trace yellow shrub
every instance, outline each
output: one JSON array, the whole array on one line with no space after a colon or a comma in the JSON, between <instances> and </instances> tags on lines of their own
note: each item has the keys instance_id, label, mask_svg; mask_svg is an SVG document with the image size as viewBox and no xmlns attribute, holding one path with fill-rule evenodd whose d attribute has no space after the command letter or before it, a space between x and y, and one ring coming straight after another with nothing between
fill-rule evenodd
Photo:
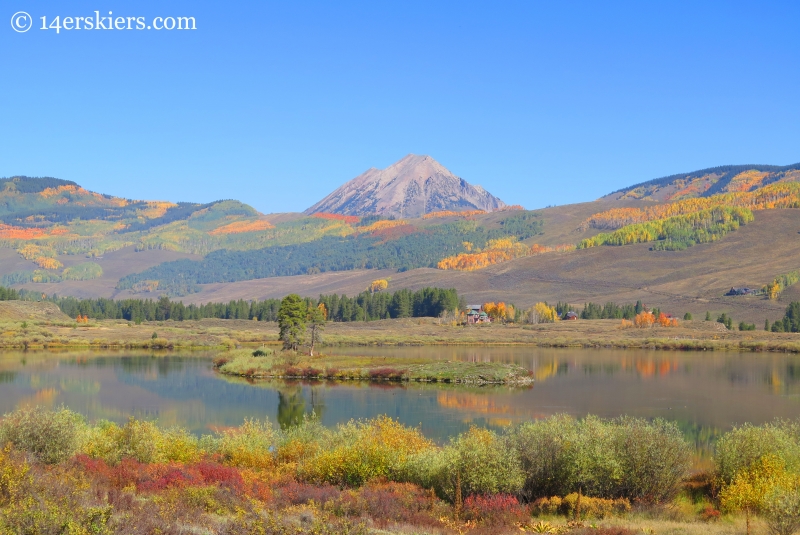
<instances>
[{"instance_id":1,"label":"yellow shrub","mask_svg":"<svg viewBox=\"0 0 800 535\"><path fill-rule=\"evenodd\" d=\"M557 496L554 496L549 498L545 497L537 500L532 504L531 510L534 515L556 515L561 512L562 502L561 498Z\"/></svg>"},{"instance_id":2,"label":"yellow shrub","mask_svg":"<svg viewBox=\"0 0 800 535\"><path fill-rule=\"evenodd\" d=\"M181 462L188 463L199 461L204 452L200 449L198 439L181 428L160 429L154 422L131 419L122 428L111 422L102 422L88 429L85 436L82 451L90 457L102 459L109 463L114 464L127 457L133 458L140 462L149 463Z\"/></svg>"},{"instance_id":3,"label":"yellow shrub","mask_svg":"<svg viewBox=\"0 0 800 535\"><path fill-rule=\"evenodd\" d=\"M272 451L276 436L271 424L267 421L262 423L257 420L245 420L244 424L238 428L223 431L219 444L218 452L222 455L226 464L242 468L265 469L272 468L276 462Z\"/></svg>"},{"instance_id":4,"label":"yellow shrub","mask_svg":"<svg viewBox=\"0 0 800 535\"><path fill-rule=\"evenodd\" d=\"M346 486L359 486L368 480L380 477L389 477L397 473L405 464L410 456L433 447L432 443L421 434L419 430L406 427L389 417L382 416L370 421L350 422L340 426L326 437L317 455L301 463L298 469L299 477L315 482L325 482Z\"/></svg>"},{"instance_id":5,"label":"yellow shrub","mask_svg":"<svg viewBox=\"0 0 800 535\"><path fill-rule=\"evenodd\" d=\"M17 460L13 458L11 445L7 445L3 450L0 450L0 507L16 499L21 486L24 482L29 471L29 465L23 460Z\"/></svg>"},{"instance_id":6,"label":"yellow shrub","mask_svg":"<svg viewBox=\"0 0 800 535\"><path fill-rule=\"evenodd\" d=\"M83 453L93 458L97 458L113 464L120 460L120 449L121 435L122 431L120 427L113 423L103 421L94 426L89 426L87 430L82 449Z\"/></svg>"},{"instance_id":7,"label":"yellow shrub","mask_svg":"<svg viewBox=\"0 0 800 535\"><path fill-rule=\"evenodd\" d=\"M622 515L630 512L631 508L630 502L625 498L615 500L609 499L580 496L580 514L581 518L593 518L600 519L615 515ZM573 516L577 505L578 497L578 493L572 493L562 498L561 512L568 516Z\"/></svg>"}]
</instances>

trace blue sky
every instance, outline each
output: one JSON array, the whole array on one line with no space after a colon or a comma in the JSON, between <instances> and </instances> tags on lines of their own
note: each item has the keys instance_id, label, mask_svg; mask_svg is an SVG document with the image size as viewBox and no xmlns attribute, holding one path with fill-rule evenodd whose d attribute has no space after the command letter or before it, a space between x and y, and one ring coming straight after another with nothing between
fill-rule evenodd
<instances>
[{"instance_id":1,"label":"blue sky","mask_svg":"<svg viewBox=\"0 0 800 535\"><path fill-rule=\"evenodd\" d=\"M790 164L800 161L800 40L797 35L799 2L293 2L84 1L4 0L0 12L0 125L0 175L53 176L73 180L90 189L125 197L206 202L222 198L238 198L265 212L300 211L369 167L385 167L409 153L429 154L467 181L482 185L505 201L531 208L591 200L620 187L656 177L718 165L746 163ZM41 17L90 17L98 10L105 16L196 17L197 31L40 30ZM35 22L30 32L16 33L8 22L17 11L29 12Z\"/></svg>"}]
</instances>

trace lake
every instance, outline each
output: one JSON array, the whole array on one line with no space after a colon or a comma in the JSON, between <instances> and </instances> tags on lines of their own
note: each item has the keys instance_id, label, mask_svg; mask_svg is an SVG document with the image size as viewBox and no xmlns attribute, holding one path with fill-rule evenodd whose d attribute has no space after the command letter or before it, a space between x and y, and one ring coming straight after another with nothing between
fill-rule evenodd
<instances>
[{"instance_id":1,"label":"lake","mask_svg":"<svg viewBox=\"0 0 800 535\"><path fill-rule=\"evenodd\" d=\"M687 352L628 350L550 349L522 347L438 347L356 348L326 348L326 352L359 355L423 356L446 360L468 360L514 362L534 372L535 385L524 388L349 382L351 383L258 381L222 377L211 368L212 353L156 354L145 352L86 352L80 353L0 352L0 414L31 404L49 407L66 406L91 418L123 422L130 416L157 420L163 425L181 425L198 434L241 424L245 418L267 418L276 424L289 424L314 410L325 425L386 414L409 426L419 426L427 436L441 441L474 425L498 429L510 424L560 413L613 417L625 414L649 418L661 417L678 422L686 435L702 450L720 433L741 422L763 423L776 417L793 418L800 416L800 355L768 353Z\"/></svg>"}]
</instances>

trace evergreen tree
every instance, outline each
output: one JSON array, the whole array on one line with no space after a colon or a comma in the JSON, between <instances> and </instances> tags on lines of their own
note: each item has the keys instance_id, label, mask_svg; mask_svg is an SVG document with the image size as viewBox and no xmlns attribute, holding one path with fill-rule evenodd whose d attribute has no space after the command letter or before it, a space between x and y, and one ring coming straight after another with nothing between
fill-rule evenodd
<instances>
[{"instance_id":1,"label":"evergreen tree","mask_svg":"<svg viewBox=\"0 0 800 535\"><path fill-rule=\"evenodd\" d=\"M281 305L278 312L279 338L283 343L284 349L297 350L298 346L303 342L306 328L306 319L307 315L306 304L300 296L296 294L290 294L281 301Z\"/></svg>"}]
</instances>

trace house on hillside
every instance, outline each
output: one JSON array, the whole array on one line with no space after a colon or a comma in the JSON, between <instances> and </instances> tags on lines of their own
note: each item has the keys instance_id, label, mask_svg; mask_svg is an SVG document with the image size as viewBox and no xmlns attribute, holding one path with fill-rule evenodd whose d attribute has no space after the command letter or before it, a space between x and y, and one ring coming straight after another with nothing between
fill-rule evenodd
<instances>
[{"instance_id":1,"label":"house on hillside","mask_svg":"<svg viewBox=\"0 0 800 535\"><path fill-rule=\"evenodd\" d=\"M758 290L751 288L744 287L740 288L736 288L732 287L729 292L724 295L729 296L753 295L758 294Z\"/></svg>"},{"instance_id":2,"label":"house on hillside","mask_svg":"<svg viewBox=\"0 0 800 535\"><path fill-rule=\"evenodd\" d=\"M564 315L563 320L577 320L578 318L578 314L573 311L569 311Z\"/></svg>"},{"instance_id":3,"label":"house on hillside","mask_svg":"<svg viewBox=\"0 0 800 535\"><path fill-rule=\"evenodd\" d=\"M491 319L488 315L483 309L483 305L470 305L466 308L467 314L467 324L491 323Z\"/></svg>"}]
</instances>

